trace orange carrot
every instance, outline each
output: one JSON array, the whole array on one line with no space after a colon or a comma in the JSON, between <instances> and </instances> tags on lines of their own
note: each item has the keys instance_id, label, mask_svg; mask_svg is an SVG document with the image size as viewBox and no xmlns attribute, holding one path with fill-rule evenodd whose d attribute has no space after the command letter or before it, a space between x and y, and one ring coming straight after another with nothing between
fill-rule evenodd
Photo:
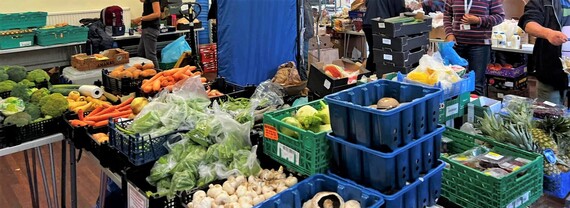
<instances>
[{"instance_id":1,"label":"orange carrot","mask_svg":"<svg viewBox=\"0 0 570 208\"><path fill-rule=\"evenodd\" d=\"M203 83L207 83L208 80L206 78L202 77L201 78L201 82Z\"/></svg>"},{"instance_id":2,"label":"orange carrot","mask_svg":"<svg viewBox=\"0 0 570 208\"><path fill-rule=\"evenodd\" d=\"M109 107L103 110L98 113L91 116L86 117L86 119L94 116L104 115L112 112L117 108L116 106L113 106Z\"/></svg>"},{"instance_id":3,"label":"orange carrot","mask_svg":"<svg viewBox=\"0 0 570 208\"><path fill-rule=\"evenodd\" d=\"M110 118L114 118L124 116L126 115L127 116L133 112L130 110L127 111L121 112L115 112L102 115L93 116L93 117L86 118L86 120L93 121L97 122L109 119Z\"/></svg>"},{"instance_id":4,"label":"orange carrot","mask_svg":"<svg viewBox=\"0 0 570 208\"><path fill-rule=\"evenodd\" d=\"M120 108L124 106L130 105L130 104L134 99L134 97L130 97L130 98L126 100L120 104L115 107Z\"/></svg>"},{"instance_id":5,"label":"orange carrot","mask_svg":"<svg viewBox=\"0 0 570 208\"><path fill-rule=\"evenodd\" d=\"M123 106L117 109L120 113L121 112L126 111L131 109L132 108L128 105L124 106Z\"/></svg>"},{"instance_id":6,"label":"orange carrot","mask_svg":"<svg viewBox=\"0 0 570 208\"><path fill-rule=\"evenodd\" d=\"M196 72L192 74L195 76L200 76L203 74L199 71Z\"/></svg>"},{"instance_id":7,"label":"orange carrot","mask_svg":"<svg viewBox=\"0 0 570 208\"><path fill-rule=\"evenodd\" d=\"M166 76L171 76L175 74L176 73L182 69L180 68L173 68L173 69L165 71L163 71L165 77Z\"/></svg>"},{"instance_id":8,"label":"orange carrot","mask_svg":"<svg viewBox=\"0 0 570 208\"><path fill-rule=\"evenodd\" d=\"M183 79L184 71L185 70L180 70L171 77L175 77L173 78L179 80Z\"/></svg>"},{"instance_id":9,"label":"orange carrot","mask_svg":"<svg viewBox=\"0 0 570 208\"><path fill-rule=\"evenodd\" d=\"M195 66L190 66L188 65L189 70L192 71L194 71L198 68Z\"/></svg>"},{"instance_id":10,"label":"orange carrot","mask_svg":"<svg viewBox=\"0 0 570 208\"><path fill-rule=\"evenodd\" d=\"M75 127L82 127L87 126L87 123L84 122L79 120L70 120L70 124Z\"/></svg>"},{"instance_id":11,"label":"orange carrot","mask_svg":"<svg viewBox=\"0 0 570 208\"><path fill-rule=\"evenodd\" d=\"M88 117L94 115L95 115L100 112L104 109L101 105L100 107L98 107L90 113L86 116Z\"/></svg>"},{"instance_id":12,"label":"orange carrot","mask_svg":"<svg viewBox=\"0 0 570 208\"><path fill-rule=\"evenodd\" d=\"M144 93L151 93L153 88L152 87L151 85L146 85L142 87Z\"/></svg>"},{"instance_id":13,"label":"orange carrot","mask_svg":"<svg viewBox=\"0 0 570 208\"><path fill-rule=\"evenodd\" d=\"M107 126L108 124L108 120L104 120L97 122L92 125L94 127L100 127Z\"/></svg>"},{"instance_id":14,"label":"orange carrot","mask_svg":"<svg viewBox=\"0 0 570 208\"><path fill-rule=\"evenodd\" d=\"M92 126L96 123L95 122L91 121L82 121L85 122L87 125Z\"/></svg>"},{"instance_id":15,"label":"orange carrot","mask_svg":"<svg viewBox=\"0 0 570 208\"><path fill-rule=\"evenodd\" d=\"M83 121L84 119L84 113L83 109L79 109L77 113L78 115L79 120Z\"/></svg>"},{"instance_id":16,"label":"orange carrot","mask_svg":"<svg viewBox=\"0 0 570 208\"><path fill-rule=\"evenodd\" d=\"M152 83L152 87L153 91L157 92L160 91L161 85L160 80L155 80L153 84Z\"/></svg>"},{"instance_id":17,"label":"orange carrot","mask_svg":"<svg viewBox=\"0 0 570 208\"><path fill-rule=\"evenodd\" d=\"M183 73L188 76L192 76L193 74L191 70L188 70Z\"/></svg>"}]
</instances>

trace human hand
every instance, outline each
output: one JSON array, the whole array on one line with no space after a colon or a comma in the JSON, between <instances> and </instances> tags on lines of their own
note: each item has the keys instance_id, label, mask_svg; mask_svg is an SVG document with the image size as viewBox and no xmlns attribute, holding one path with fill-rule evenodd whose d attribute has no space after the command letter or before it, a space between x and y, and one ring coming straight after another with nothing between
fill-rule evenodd
<instances>
[{"instance_id":1,"label":"human hand","mask_svg":"<svg viewBox=\"0 0 570 208\"><path fill-rule=\"evenodd\" d=\"M447 42L456 42L456 39L454 35L448 35L445 40Z\"/></svg>"},{"instance_id":2,"label":"human hand","mask_svg":"<svg viewBox=\"0 0 570 208\"><path fill-rule=\"evenodd\" d=\"M479 24L480 22L480 18L474 15L469 14L465 14L462 19L463 24Z\"/></svg>"},{"instance_id":3,"label":"human hand","mask_svg":"<svg viewBox=\"0 0 570 208\"><path fill-rule=\"evenodd\" d=\"M140 24L142 21L142 17L137 17L139 18L136 18L132 20L132 24L139 25L140 25Z\"/></svg>"},{"instance_id":4,"label":"human hand","mask_svg":"<svg viewBox=\"0 0 570 208\"><path fill-rule=\"evenodd\" d=\"M552 45L559 46L568 41L568 37L563 33L559 31L551 30L546 34L546 38Z\"/></svg>"}]
</instances>

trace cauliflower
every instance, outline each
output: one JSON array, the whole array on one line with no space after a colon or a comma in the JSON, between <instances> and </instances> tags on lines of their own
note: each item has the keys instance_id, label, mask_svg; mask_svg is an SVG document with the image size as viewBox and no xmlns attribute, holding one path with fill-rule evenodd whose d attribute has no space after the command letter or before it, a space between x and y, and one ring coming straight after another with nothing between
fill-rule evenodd
<instances>
[{"instance_id":1,"label":"cauliflower","mask_svg":"<svg viewBox=\"0 0 570 208\"><path fill-rule=\"evenodd\" d=\"M0 69L0 81L3 81L8 80L8 75L4 69Z\"/></svg>"},{"instance_id":2,"label":"cauliflower","mask_svg":"<svg viewBox=\"0 0 570 208\"><path fill-rule=\"evenodd\" d=\"M24 101L19 98L14 97L10 97L1 101L0 102L0 111L6 116L8 116L24 111L25 107Z\"/></svg>"},{"instance_id":3,"label":"cauliflower","mask_svg":"<svg viewBox=\"0 0 570 208\"><path fill-rule=\"evenodd\" d=\"M50 78L49 74L45 71L41 69L36 69L34 70L29 72L26 77L26 80L28 80L32 82L39 83L50 80Z\"/></svg>"},{"instance_id":4,"label":"cauliflower","mask_svg":"<svg viewBox=\"0 0 570 208\"><path fill-rule=\"evenodd\" d=\"M12 90L13 88L17 83L11 80L7 80L0 82L0 92L7 92Z\"/></svg>"},{"instance_id":5,"label":"cauliflower","mask_svg":"<svg viewBox=\"0 0 570 208\"><path fill-rule=\"evenodd\" d=\"M21 99L25 102L28 102L30 99L31 94L30 91L26 85L21 83L19 83L15 85L10 93L10 96L13 97L17 97Z\"/></svg>"},{"instance_id":6,"label":"cauliflower","mask_svg":"<svg viewBox=\"0 0 570 208\"><path fill-rule=\"evenodd\" d=\"M26 103L26 104L24 112L30 115L32 120L36 120L40 118L41 116L41 112L40 108L37 104L31 103Z\"/></svg>"},{"instance_id":7,"label":"cauliflower","mask_svg":"<svg viewBox=\"0 0 570 208\"><path fill-rule=\"evenodd\" d=\"M36 91L31 94L30 102L38 104L43 97L50 95L50 91L46 88L42 88Z\"/></svg>"},{"instance_id":8,"label":"cauliflower","mask_svg":"<svg viewBox=\"0 0 570 208\"><path fill-rule=\"evenodd\" d=\"M11 66L6 69L6 73L8 74L9 80L11 80L15 82L19 82L26 78L27 72L26 68L21 66Z\"/></svg>"},{"instance_id":9,"label":"cauliflower","mask_svg":"<svg viewBox=\"0 0 570 208\"><path fill-rule=\"evenodd\" d=\"M62 115L68 108L68 102L66 98L60 93L55 93L44 97L40 99L40 103L39 103L41 110L41 111L44 115L54 117L58 117Z\"/></svg>"},{"instance_id":10,"label":"cauliflower","mask_svg":"<svg viewBox=\"0 0 570 208\"><path fill-rule=\"evenodd\" d=\"M31 124L32 119L30 115L24 112L20 112L13 115L9 116L4 120L3 124L6 125L16 125L17 127L21 127L29 124L30 122Z\"/></svg>"},{"instance_id":11,"label":"cauliflower","mask_svg":"<svg viewBox=\"0 0 570 208\"><path fill-rule=\"evenodd\" d=\"M23 84L30 88L34 88L36 85L35 83L26 79L23 80L19 82L19 84Z\"/></svg>"}]
</instances>

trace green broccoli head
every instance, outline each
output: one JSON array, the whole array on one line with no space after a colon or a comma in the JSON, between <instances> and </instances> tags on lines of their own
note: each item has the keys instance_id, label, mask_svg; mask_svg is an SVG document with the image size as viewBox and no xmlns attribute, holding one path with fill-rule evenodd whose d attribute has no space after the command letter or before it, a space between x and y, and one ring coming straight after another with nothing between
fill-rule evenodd
<instances>
[{"instance_id":1,"label":"green broccoli head","mask_svg":"<svg viewBox=\"0 0 570 208\"><path fill-rule=\"evenodd\" d=\"M7 80L0 82L0 92L7 92L12 90L13 88L17 83L11 80Z\"/></svg>"},{"instance_id":2,"label":"green broccoli head","mask_svg":"<svg viewBox=\"0 0 570 208\"><path fill-rule=\"evenodd\" d=\"M8 74L9 80L11 80L15 82L19 82L26 78L27 74L27 71L25 67L19 66L11 66L6 69L6 73Z\"/></svg>"},{"instance_id":3,"label":"green broccoli head","mask_svg":"<svg viewBox=\"0 0 570 208\"><path fill-rule=\"evenodd\" d=\"M4 69L0 69L0 81L3 81L8 80L9 76L8 78L8 75Z\"/></svg>"},{"instance_id":4,"label":"green broccoli head","mask_svg":"<svg viewBox=\"0 0 570 208\"><path fill-rule=\"evenodd\" d=\"M41 110L41 111L44 115L54 117L58 117L62 115L68 108L68 102L66 98L60 93L55 93L44 97L40 99L40 103L39 103Z\"/></svg>"},{"instance_id":5,"label":"green broccoli head","mask_svg":"<svg viewBox=\"0 0 570 208\"><path fill-rule=\"evenodd\" d=\"M20 83L19 83L15 85L10 93L10 96L13 97L17 97L21 99L26 102L28 102L30 99L31 94L29 94L29 90L27 85Z\"/></svg>"},{"instance_id":6,"label":"green broccoli head","mask_svg":"<svg viewBox=\"0 0 570 208\"><path fill-rule=\"evenodd\" d=\"M35 83L26 79L23 80L19 82L19 84L23 84L27 86L29 88L33 88L37 85Z\"/></svg>"},{"instance_id":7,"label":"green broccoli head","mask_svg":"<svg viewBox=\"0 0 570 208\"><path fill-rule=\"evenodd\" d=\"M32 103L27 103L25 108L24 112L30 115L32 120L35 120L40 118L41 116L41 111L40 107L36 104Z\"/></svg>"},{"instance_id":8,"label":"green broccoli head","mask_svg":"<svg viewBox=\"0 0 570 208\"><path fill-rule=\"evenodd\" d=\"M20 112L13 115L7 117L4 121L4 125L15 125L19 127L21 127L27 125L32 122L32 118L28 113L22 112Z\"/></svg>"},{"instance_id":9,"label":"green broccoli head","mask_svg":"<svg viewBox=\"0 0 570 208\"><path fill-rule=\"evenodd\" d=\"M34 70L29 72L26 77L26 80L28 80L32 82L39 83L50 80L50 78L49 74L45 71L41 69L36 69Z\"/></svg>"},{"instance_id":10,"label":"green broccoli head","mask_svg":"<svg viewBox=\"0 0 570 208\"><path fill-rule=\"evenodd\" d=\"M50 91L46 88L41 88L41 89L34 91L31 96L30 101L31 102L37 104L39 104L40 100L44 97L50 95Z\"/></svg>"}]
</instances>

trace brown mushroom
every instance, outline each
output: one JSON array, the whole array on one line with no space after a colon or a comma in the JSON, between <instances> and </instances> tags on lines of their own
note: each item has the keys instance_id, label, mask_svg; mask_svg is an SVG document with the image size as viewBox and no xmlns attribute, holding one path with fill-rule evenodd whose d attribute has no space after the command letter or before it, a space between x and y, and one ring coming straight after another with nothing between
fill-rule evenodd
<instances>
[{"instance_id":1,"label":"brown mushroom","mask_svg":"<svg viewBox=\"0 0 570 208\"><path fill-rule=\"evenodd\" d=\"M387 97L380 99L377 103L377 107L378 109L389 110L398 107L400 104L396 99L388 97Z\"/></svg>"}]
</instances>

